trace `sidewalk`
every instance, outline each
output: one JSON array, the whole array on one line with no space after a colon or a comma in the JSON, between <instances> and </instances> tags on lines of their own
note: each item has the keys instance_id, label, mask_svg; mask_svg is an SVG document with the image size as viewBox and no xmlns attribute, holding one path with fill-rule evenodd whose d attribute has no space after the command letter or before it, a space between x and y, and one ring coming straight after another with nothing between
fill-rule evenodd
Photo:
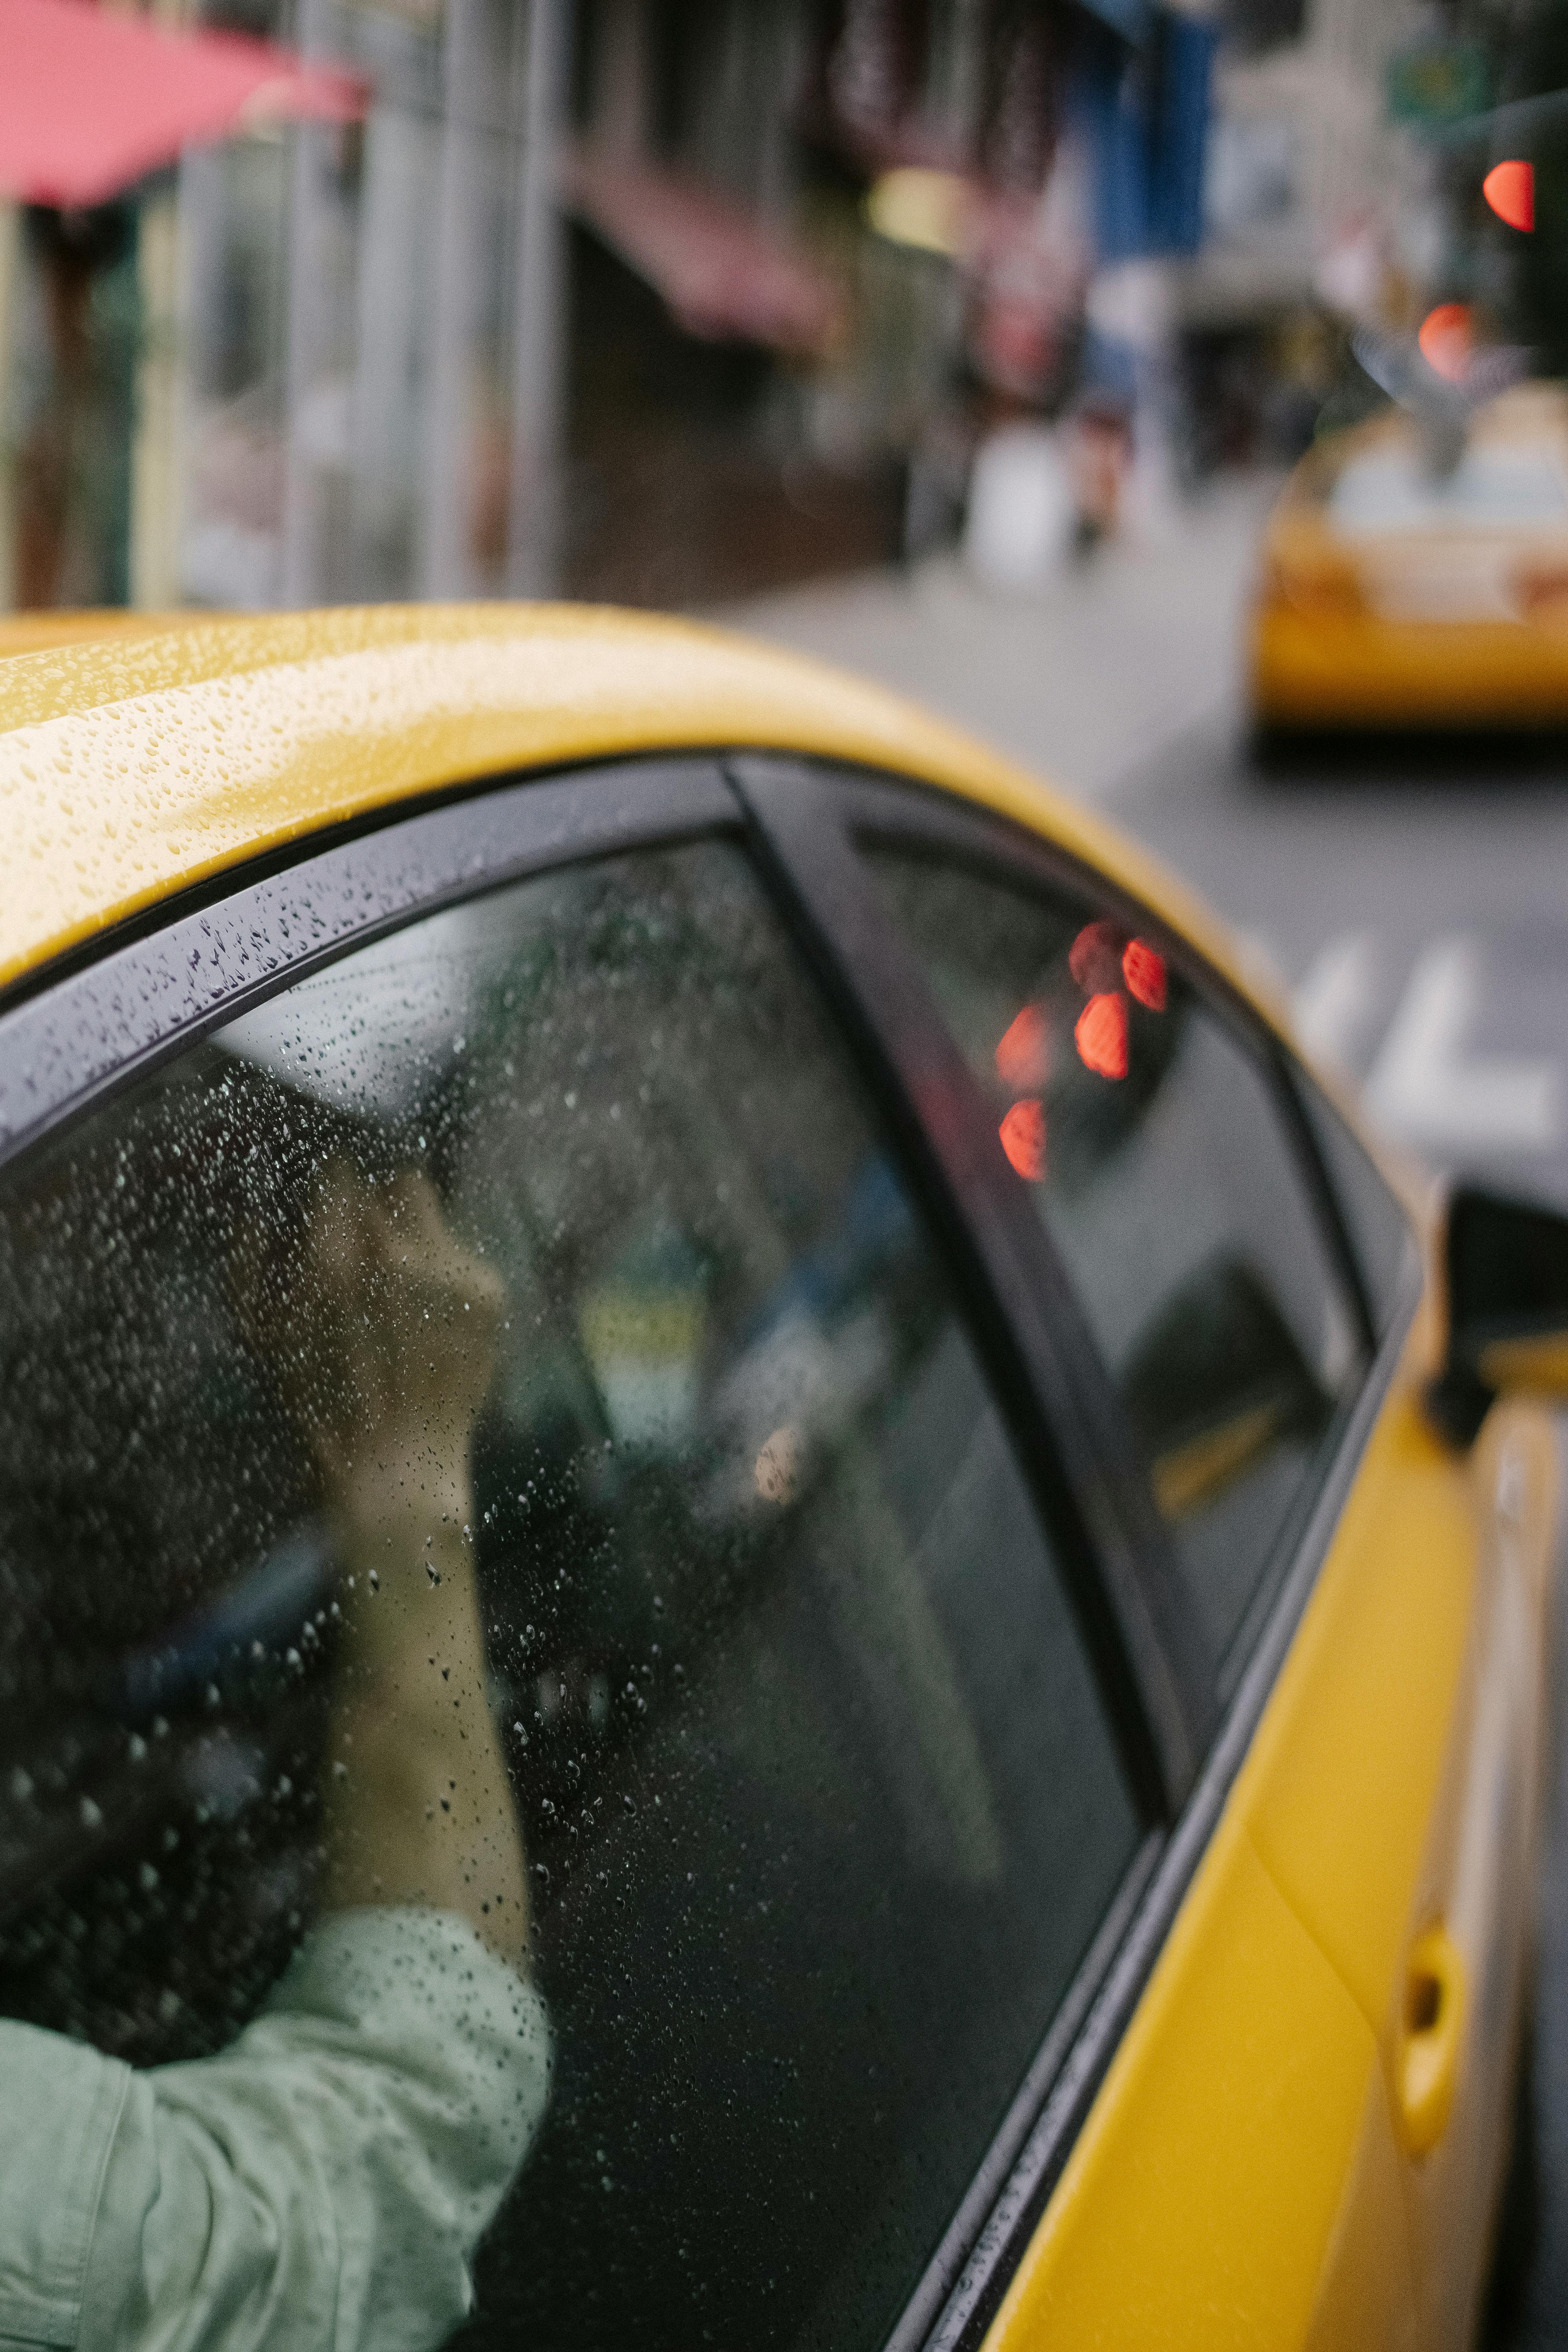
<instances>
[{"instance_id":1,"label":"sidewalk","mask_svg":"<svg viewBox=\"0 0 1568 2352\"><path fill-rule=\"evenodd\" d=\"M786 646L857 669L929 705L1017 757L1079 797L1099 802L1174 735L1205 714L1238 701L1241 624L1262 522L1279 484L1275 475L1226 478L1176 516L1168 537L1148 545L1112 543L1088 557L1046 595L1010 599L976 587L956 554L942 554L906 572L879 572L731 604L712 617Z\"/></svg>"}]
</instances>

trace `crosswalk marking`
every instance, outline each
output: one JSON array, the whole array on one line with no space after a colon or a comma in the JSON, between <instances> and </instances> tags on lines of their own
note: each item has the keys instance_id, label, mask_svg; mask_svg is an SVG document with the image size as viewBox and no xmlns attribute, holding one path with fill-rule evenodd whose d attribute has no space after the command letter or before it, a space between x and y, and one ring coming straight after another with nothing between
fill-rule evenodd
<instances>
[{"instance_id":1,"label":"crosswalk marking","mask_svg":"<svg viewBox=\"0 0 1568 2352\"><path fill-rule=\"evenodd\" d=\"M1308 1053L1351 1068L1374 1005L1378 967L1375 943L1370 931L1356 931L1337 936L1325 945L1293 993L1292 1006L1297 1034Z\"/></svg>"},{"instance_id":2,"label":"crosswalk marking","mask_svg":"<svg viewBox=\"0 0 1568 2352\"><path fill-rule=\"evenodd\" d=\"M1436 1155L1532 1153L1555 1150L1564 1139L1560 1078L1556 1064L1541 1056L1474 1054L1468 1044L1482 992L1484 964L1480 944L1468 936L1450 936L1432 942L1419 957L1368 1078L1364 1094L1368 1111L1391 1133Z\"/></svg>"}]
</instances>

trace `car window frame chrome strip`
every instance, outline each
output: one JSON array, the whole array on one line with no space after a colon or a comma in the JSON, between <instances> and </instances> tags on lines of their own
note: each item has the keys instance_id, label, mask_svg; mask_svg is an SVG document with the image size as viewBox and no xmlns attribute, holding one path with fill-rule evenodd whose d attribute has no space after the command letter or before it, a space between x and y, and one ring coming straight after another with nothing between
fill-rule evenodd
<instances>
[{"instance_id":1,"label":"car window frame chrome strip","mask_svg":"<svg viewBox=\"0 0 1568 2352\"><path fill-rule=\"evenodd\" d=\"M72 954L60 976L0 1008L0 1167L33 1147L51 1129L134 1083L209 1031L308 974L419 918L553 866L710 832L742 836L733 796L714 757L704 754L623 761L531 775L509 770L479 787L414 812L394 803L371 825L297 843L288 864L270 858L225 872L194 907L184 898L162 928L108 934L89 961Z\"/></svg>"},{"instance_id":2,"label":"car window frame chrome strip","mask_svg":"<svg viewBox=\"0 0 1568 2352\"><path fill-rule=\"evenodd\" d=\"M1278 1038L1270 1035L1267 1041L1296 1155L1304 1169L1331 1250L1352 1298L1357 1320L1359 1336L1370 1360L1378 1346L1377 1318L1369 1282L1321 1145L1302 1099L1289 1052Z\"/></svg>"},{"instance_id":3,"label":"car window frame chrome strip","mask_svg":"<svg viewBox=\"0 0 1568 2352\"><path fill-rule=\"evenodd\" d=\"M1318 1494L1310 1518L1182 1816L1165 1838L1121 1945L1110 1958L1083 2024L1037 2105L1035 2119L933 2323L925 2320L935 2279L952 2272L947 2239L887 2343L884 2352L976 2352L1027 2249L1206 1853L1328 1556L1347 1496L1395 1381L1422 1296L1422 1269L1413 1262L1405 1270L1402 1296L1350 1415L1341 1450ZM990 2177L989 2158L975 2179Z\"/></svg>"},{"instance_id":4,"label":"car window frame chrome strip","mask_svg":"<svg viewBox=\"0 0 1568 2352\"><path fill-rule=\"evenodd\" d=\"M1114 1457L1122 1422L1049 1238L1002 1153L977 1085L940 1017L916 959L879 899L852 836L852 804L837 767L784 755L735 755L725 763L767 859L799 913L803 943L868 1061L881 1075L889 1108L922 1176L926 1202L989 1312L986 1354L1005 1377L1005 1401L1026 1444L1040 1467L1058 1459L1067 1485L1044 1496L1052 1526L1082 1522L1083 1541L1063 1563L1102 1669L1120 1688L1121 1727L1152 1750L1157 1818L1174 1819L1193 1786L1217 1719L1211 1678L1152 1498L1139 1516L1140 1472Z\"/></svg>"},{"instance_id":5,"label":"car window frame chrome strip","mask_svg":"<svg viewBox=\"0 0 1568 2352\"><path fill-rule=\"evenodd\" d=\"M1156 1828L1146 1834L1091 1941L960 2204L882 2352L919 2352L931 2341L963 2279L968 2274L999 2210L1006 2190L1058 2077L1094 2015L1104 1985L1131 1933L1169 1842L1167 1832Z\"/></svg>"}]
</instances>

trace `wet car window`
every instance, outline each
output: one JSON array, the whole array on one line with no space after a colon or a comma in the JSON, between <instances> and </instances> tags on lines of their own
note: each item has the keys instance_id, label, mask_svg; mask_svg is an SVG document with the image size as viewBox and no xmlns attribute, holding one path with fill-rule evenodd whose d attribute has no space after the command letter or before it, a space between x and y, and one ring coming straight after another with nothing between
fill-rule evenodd
<instances>
[{"instance_id":1,"label":"wet car window","mask_svg":"<svg viewBox=\"0 0 1568 2352\"><path fill-rule=\"evenodd\" d=\"M1141 1840L1141 1823L1057 1567L950 1286L847 1062L739 850L703 842L541 877L368 946L236 1021L8 1172L0 1201L0 2065L13 2185L47 2167L50 2100L121 2100L78 2342L212 2344L440 2344L473 2311L465 2343L879 2344L934 2251Z\"/></svg>"},{"instance_id":2,"label":"wet car window","mask_svg":"<svg viewBox=\"0 0 1568 2352\"><path fill-rule=\"evenodd\" d=\"M992 876L875 845L866 853L925 969L939 1005L994 1108L1004 1151L1034 1192L1122 1400L1215 1659L1233 1676L1249 1606L1262 1601L1288 1520L1311 1487L1339 1401L1348 1395L1363 1366L1352 1305L1336 1274L1261 1066L1150 941L1070 893L1016 887Z\"/></svg>"}]
</instances>

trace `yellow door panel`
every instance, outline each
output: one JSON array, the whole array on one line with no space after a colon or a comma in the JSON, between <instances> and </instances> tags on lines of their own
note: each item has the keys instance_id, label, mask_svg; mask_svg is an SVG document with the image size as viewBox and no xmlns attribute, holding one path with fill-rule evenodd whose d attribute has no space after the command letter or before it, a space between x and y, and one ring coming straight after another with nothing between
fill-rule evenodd
<instances>
[{"instance_id":1,"label":"yellow door panel","mask_svg":"<svg viewBox=\"0 0 1568 2352\"><path fill-rule=\"evenodd\" d=\"M1479 1530L1475 1605L1461 1693L1454 1712L1450 1751L1415 1897L1410 1973L1438 1937L1452 1949L1464 1982L1451 2108L1429 2147L1406 2127L1406 2172L1426 2344L1457 2352L1472 2343L1496 2203L1507 2158L1512 2078L1528 1956L1537 1814L1542 1799L1549 1580L1555 1521L1556 1458L1550 1424L1534 1408L1510 1403L1493 1412L1468 1465ZM1398 2124L1411 2019L1407 1994L1405 2018L1394 2018L1391 2082Z\"/></svg>"},{"instance_id":2,"label":"yellow door panel","mask_svg":"<svg viewBox=\"0 0 1568 2352\"><path fill-rule=\"evenodd\" d=\"M1462 1691L1475 1590L1479 1543L1468 1466L1433 1434L1412 1393L1401 1390L1388 1402L1371 1440L1322 1573L1235 1793L1263 1861L1357 2000L1390 2056L1407 1944L1423 1921L1413 1916Z\"/></svg>"},{"instance_id":3,"label":"yellow door panel","mask_svg":"<svg viewBox=\"0 0 1568 2352\"><path fill-rule=\"evenodd\" d=\"M1542 1696L1542 1601L1554 1508L1551 1449L1539 1417L1512 1406L1495 1415L1471 1455L1455 1454L1431 1433L1413 1391L1393 1397L1369 1447L1314 1598L1235 1796L1261 1856L1357 2000L1378 2039L1390 2117L1406 2190L1424 2345L1460 2352L1470 2343L1503 2163L1530 1899Z\"/></svg>"},{"instance_id":4,"label":"yellow door panel","mask_svg":"<svg viewBox=\"0 0 1568 2352\"><path fill-rule=\"evenodd\" d=\"M1384 2168L1365 2154L1369 2097L1378 2084L1373 2036L1343 1984L1269 1878L1233 1810L1224 1818L1067 2168L986 2340L989 2352L1052 2346L1207 2351L1307 2344L1329 2254L1337 2242L1347 2184L1368 2162L1381 2180ZM1374 2342L1399 2342L1396 2327Z\"/></svg>"},{"instance_id":5,"label":"yellow door panel","mask_svg":"<svg viewBox=\"0 0 1568 2352\"><path fill-rule=\"evenodd\" d=\"M1418 2340L1417 2308L1405 2183L1380 2073L1374 2071L1369 2078L1359 2137L1302 2352L1409 2352Z\"/></svg>"},{"instance_id":6,"label":"yellow door panel","mask_svg":"<svg viewBox=\"0 0 1568 2352\"><path fill-rule=\"evenodd\" d=\"M1469 1458L1436 1438L1409 1380L1397 1386L1374 1430L1317 1586L1225 1816L1083 2135L992 2332L992 2352L1045 2344L1458 2347L1468 2341L1500 2164L1538 1789L1543 1600L1555 1507L1550 1444L1522 1408L1499 1412Z\"/></svg>"}]
</instances>

